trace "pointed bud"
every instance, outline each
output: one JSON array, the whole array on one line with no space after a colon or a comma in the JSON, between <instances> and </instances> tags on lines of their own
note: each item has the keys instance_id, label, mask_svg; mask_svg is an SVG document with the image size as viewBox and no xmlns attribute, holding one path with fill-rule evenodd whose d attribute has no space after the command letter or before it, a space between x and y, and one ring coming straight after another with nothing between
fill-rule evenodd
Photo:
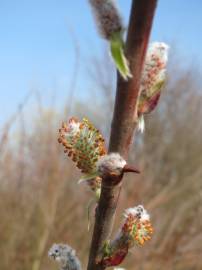
<instances>
[{"instance_id":1,"label":"pointed bud","mask_svg":"<svg viewBox=\"0 0 202 270\"><path fill-rule=\"evenodd\" d=\"M132 166L126 164L123 168L122 172L125 173L129 172L133 172L139 174L140 172L138 169Z\"/></svg>"}]
</instances>

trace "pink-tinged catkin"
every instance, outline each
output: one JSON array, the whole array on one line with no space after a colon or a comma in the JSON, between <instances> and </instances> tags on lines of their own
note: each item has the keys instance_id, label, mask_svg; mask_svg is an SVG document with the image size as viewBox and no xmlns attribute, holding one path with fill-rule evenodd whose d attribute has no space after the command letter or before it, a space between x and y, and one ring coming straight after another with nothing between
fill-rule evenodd
<instances>
[{"instance_id":1,"label":"pink-tinged catkin","mask_svg":"<svg viewBox=\"0 0 202 270\"><path fill-rule=\"evenodd\" d=\"M110 41L114 34L123 31L123 26L121 17L115 3L115 1L111 0L89 0L90 3L98 26L99 31L102 37Z\"/></svg>"},{"instance_id":2,"label":"pink-tinged catkin","mask_svg":"<svg viewBox=\"0 0 202 270\"><path fill-rule=\"evenodd\" d=\"M154 42L150 44L146 57L142 75L141 80L140 90L140 94L138 106L138 113L139 115L151 112L157 105L159 100L160 94L161 89L164 84L166 76L166 66L168 58L168 52L169 46L162 42Z\"/></svg>"},{"instance_id":3,"label":"pink-tinged catkin","mask_svg":"<svg viewBox=\"0 0 202 270\"><path fill-rule=\"evenodd\" d=\"M138 129L143 133L145 126L144 118L144 114L148 114L154 110L158 104L163 86L164 86L166 77L166 67L168 58L168 54L169 46L162 42L155 42L151 43L147 52L141 79L140 89L140 93L138 101L138 110L137 108L138 116Z\"/></svg>"},{"instance_id":4,"label":"pink-tinged catkin","mask_svg":"<svg viewBox=\"0 0 202 270\"><path fill-rule=\"evenodd\" d=\"M147 212L142 205L132 208L127 209L124 216L125 216L123 224L119 232L114 240L108 243L104 246L103 251L102 264L108 267L111 266L116 266L120 264L124 259L128 253L129 249L133 248L135 245L142 246L146 241L150 240L153 232L152 226L150 222L150 218Z\"/></svg>"}]
</instances>

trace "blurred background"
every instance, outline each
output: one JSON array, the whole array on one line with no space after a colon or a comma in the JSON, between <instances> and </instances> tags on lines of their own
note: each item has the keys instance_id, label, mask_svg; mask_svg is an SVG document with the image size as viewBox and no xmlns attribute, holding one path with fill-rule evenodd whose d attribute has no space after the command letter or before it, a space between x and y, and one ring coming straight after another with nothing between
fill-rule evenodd
<instances>
[{"instance_id":1,"label":"blurred background","mask_svg":"<svg viewBox=\"0 0 202 270\"><path fill-rule=\"evenodd\" d=\"M92 230L87 231L87 206L92 196L85 185L77 185L80 174L72 163L63 153L62 147L57 143L58 129L63 121L73 115L79 117L88 117L108 139L115 92L116 76L114 68L107 50L107 44L99 38L87 0L69 1L60 0L28 1L0 0L0 109L0 237L0 269L31 270L57 269L57 265L47 258L47 251L54 242L67 243L76 249L84 267L86 266ZM138 134L135 138L135 145L131 149L130 158L142 171L140 176L130 176L125 180L116 219L115 232L122 219L122 213L125 208L142 203L149 209L155 232L153 239L142 248L135 248L123 263L124 268L134 270L153 270L164 269L189 270L202 269L202 153L202 84L201 75L202 53L201 46L202 38L199 34L202 24L201 16L202 4L201 0L188 1L160 0L158 6L151 36L151 41L164 41L171 46L170 52L167 83L157 110L146 118L146 130L144 135ZM131 1L118 0L126 27L128 20Z\"/></svg>"}]
</instances>

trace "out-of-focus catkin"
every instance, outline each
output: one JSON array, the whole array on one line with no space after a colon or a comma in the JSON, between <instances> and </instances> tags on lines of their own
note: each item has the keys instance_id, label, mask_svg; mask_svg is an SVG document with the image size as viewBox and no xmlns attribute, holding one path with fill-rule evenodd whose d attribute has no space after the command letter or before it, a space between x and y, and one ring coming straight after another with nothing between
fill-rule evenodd
<instances>
[{"instance_id":1,"label":"out-of-focus catkin","mask_svg":"<svg viewBox=\"0 0 202 270\"><path fill-rule=\"evenodd\" d=\"M122 19L115 3L115 1L111 0L89 0L90 3L92 8L93 12L98 28L99 32L103 38L108 39L106 40L111 40L114 34L123 31L123 26Z\"/></svg>"}]
</instances>

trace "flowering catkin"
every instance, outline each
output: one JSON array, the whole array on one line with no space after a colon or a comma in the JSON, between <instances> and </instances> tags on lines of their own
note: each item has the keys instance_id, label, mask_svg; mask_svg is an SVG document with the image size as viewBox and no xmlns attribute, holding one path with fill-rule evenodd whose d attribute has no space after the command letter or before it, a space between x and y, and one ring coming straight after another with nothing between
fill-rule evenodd
<instances>
[{"instance_id":1,"label":"flowering catkin","mask_svg":"<svg viewBox=\"0 0 202 270\"><path fill-rule=\"evenodd\" d=\"M108 40L112 40L111 39L115 33L120 32L123 30L122 20L118 10L113 0L89 0L97 23L99 31L102 37Z\"/></svg>"},{"instance_id":2,"label":"flowering catkin","mask_svg":"<svg viewBox=\"0 0 202 270\"><path fill-rule=\"evenodd\" d=\"M103 265L108 266L115 266L120 264L124 259L128 253L129 249L133 248L136 245L142 246L145 242L151 239L151 234L153 233L153 229L151 224L149 215L142 205L127 209L125 211L123 224L120 230L114 240L106 244L103 249L103 257L102 261Z\"/></svg>"},{"instance_id":3,"label":"flowering catkin","mask_svg":"<svg viewBox=\"0 0 202 270\"><path fill-rule=\"evenodd\" d=\"M153 233L153 229L151 224L150 221L150 217L149 215L142 205L138 205L140 206L129 208L125 211L124 218L125 216L123 227L122 225L121 231L117 238L118 239L124 238L124 241L126 241L129 248L132 248L135 244L142 245L143 245L146 241L151 239L151 234Z\"/></svg>"},{"instance_id":4,"label":"flowering catkin","mask_svg":"<svg viewBox=\"0 0 202 270\"><path fill-rule=\"evenodd\" d=\"M77 166L81 171L82 173L89 174L96 172L96 164L98 160L101 156L105 155L106 151L104 144L104 139L100 133L88 120L84 118L81 123L77 118L72 117L67 123L63 123L61 129L59 129L59 137L58 139L59 143L63 144L64 148L65 148L64 152L68 154L77 165Z\"/></svg>"},{"instance_id":5,"label":"flowering catkin","mask_svg":"<svg viewBox=\"0 0 202 270\"><path fill-rule=\"evenodd\" d=\"M75 250L74 250L69 246L65 244L53 244L48 253L48 256L58 262L60 266L60 270L81 270L81 265L79 260L76 254Z\"/></svg>"},{"instance_id":6,"label":"flowering catkin","mask_svg":"<svg viewBox=\"0 0 202 270\"><path fill-rule=\"evenodd\" d=\"M100 189L101 182L97 174L97 162L99 158L106 154L106 151L104 143L104 139L98 129L95 128L90 122L90 121L85 118L81 121L74 117L71 117L68 122L62 124L62 126L59 130L59 135L58 142L64 146L64 151L76 164L83 174L82 180L89 180L87 182L93 191L97 191L97 189Z\"/></svg>"}]
</instances>

